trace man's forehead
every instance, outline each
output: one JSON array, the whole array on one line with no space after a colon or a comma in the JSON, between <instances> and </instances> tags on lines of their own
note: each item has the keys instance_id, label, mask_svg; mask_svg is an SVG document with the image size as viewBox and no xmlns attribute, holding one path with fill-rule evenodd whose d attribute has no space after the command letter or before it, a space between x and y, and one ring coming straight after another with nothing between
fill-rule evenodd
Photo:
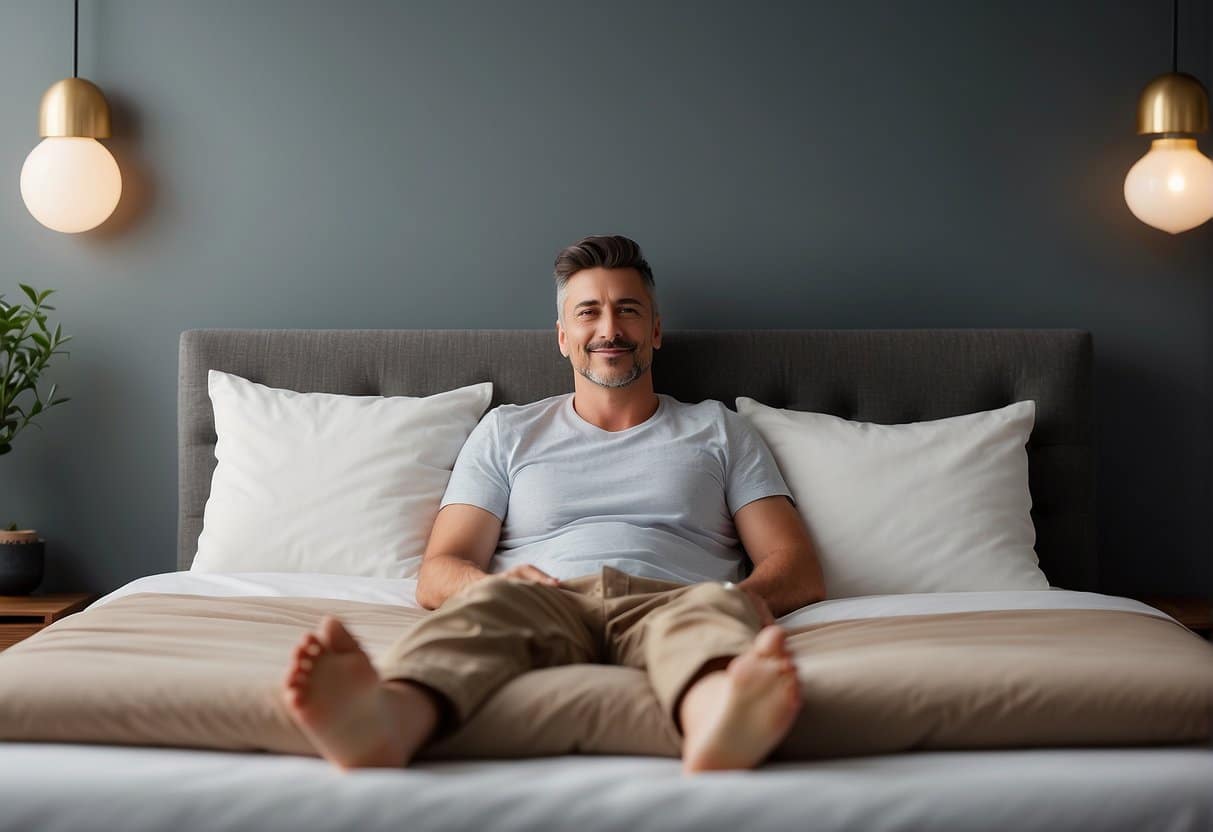
<instances>
[{"instance_id":1,"label":"man's forehead","mask_svg":"<svg viewBox=\"0 0 1213 832\"><path fill-rule=\"evenodd\" d=\"M618 303L626 300L647 305L648 293L641 276L636 270L631 268L611 269L598 267L579 271L571 277L566 285L567 297L575 304L606 299Z\"/></svg>"},{"instance_id":2,"label":"man's forehead","mask_svg":"<svg viewBox=\"0 0 1213 832\"><path fill-rule=\"evenodd\" d=\"M609 298L610 302L617 304L629 304L643 306L647 305L643 299L634 297L615 297ZM574 308L577 308L601 305L601 301L596 297L589 297L580 300L574 299Z\"/></svg>"}]
</instances>

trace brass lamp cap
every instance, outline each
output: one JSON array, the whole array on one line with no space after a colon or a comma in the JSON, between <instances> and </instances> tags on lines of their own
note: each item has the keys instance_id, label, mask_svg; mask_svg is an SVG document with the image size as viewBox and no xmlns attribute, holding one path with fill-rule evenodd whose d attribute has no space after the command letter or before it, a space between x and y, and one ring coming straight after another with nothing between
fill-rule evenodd
<instances>
[{"instance_id":1,"label":"brass lamp cap","mask_svg":"<svg viewBox=\"0 0 1213 832\"><path fill-rule=\"evenodd\" d=\"M102 92L95 84L83 78L73 77L58 81L45 92L42 98L39 113L39 133L41 137L77 137L108 138L111 134L110 109Z\"/></svg>"},{"instance_id":2,"label":"brass lamp cap","mask_svg":"<svg viewBox=\"0 0 1213 832\"><path fill-rule=\"evenodd\" d=\"M1139 96L1137 134L1198 133L1207 131L1209 118L1208 94L1202 82L1187 73L1168 73L1155 78L1148 83Z\"/></svg>"}]
</instances>

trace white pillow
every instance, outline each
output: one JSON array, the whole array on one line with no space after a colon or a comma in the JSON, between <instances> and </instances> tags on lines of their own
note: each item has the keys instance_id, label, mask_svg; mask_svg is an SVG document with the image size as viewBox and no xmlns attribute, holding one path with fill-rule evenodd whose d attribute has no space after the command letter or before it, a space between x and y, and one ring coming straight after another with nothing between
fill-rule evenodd
<instances>
[{"instance_id":1,"label":"white pillow","mask_svg":"<svg viewBox=\"0 0 1213 832\"><path fill-rule=\"evenodd\" d=\"M775 409L748 398L736 399L737 410L752 423L769 446L819 551L828 598L889 594L1050 588L1046 577L1038 567L1025 446L1034 424L1035 401L1022 401L1000 409L925 422L894 425L854 422L826 414Z\"/></svg>"},{"instance_id":2,"label":"white pillow","mask_svg":"<svg viewBox=\"0 0 1213 832\"><path fill-rule=\"evenodd\" d=\"M492 384L486 382L426 397L351 396L275 389L212 369L207 376L217 435L215 454L217 461L192 572L315 572L376 577L414 577L457 455L491 400Z\"/></svg>"}]
</instances>

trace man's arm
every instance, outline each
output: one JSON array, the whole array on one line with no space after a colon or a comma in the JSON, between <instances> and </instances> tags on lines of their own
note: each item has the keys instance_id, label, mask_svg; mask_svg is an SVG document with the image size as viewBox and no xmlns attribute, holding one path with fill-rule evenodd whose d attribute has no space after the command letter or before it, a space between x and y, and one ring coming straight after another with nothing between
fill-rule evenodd
<instances>
[{"instance_id":1,"label":"man's arm","mask_svg":"<svg viewBox=\"0 0 1213 832\"><path fill-rule=\"evenodd\" d=\"M754 565L753 573L739 584L740 588L763 599L774 616L779 617L808 604L825 599L826 595L823 573L806 527L791 501L781 494L752 501L736 512L734 521L741 542Z\"/></svg>"},{"instance_id":2,"label":"man's arm","mask_svg":"<svg viewBox=\"0 0 1213 832\"><path fill-rule=\"evenodd\" d=\"M416 595L419 604L428 609L436 609L449 597L468 585L486 577L488 565L496 549L503 522L489 511L468 504L449 504L439 511L427 543L420 570Z\"/></svg>"},{"instance_id":3,"label":"man's arm","mask_svg":"<svg viewBox=\"0 0 1213 832\"><path fill-rule=\"evenodd\" d=\"M420 569L416 597L419 604L426 609L436 609L465 586L488 577L487 569L499 543L502 521L489 511L467 504L449 504L439 511L429 538ZM555 579L533 566L521 565L504 572L506 576L552 585L559 585Z\"/></svg>"}]
</instances>

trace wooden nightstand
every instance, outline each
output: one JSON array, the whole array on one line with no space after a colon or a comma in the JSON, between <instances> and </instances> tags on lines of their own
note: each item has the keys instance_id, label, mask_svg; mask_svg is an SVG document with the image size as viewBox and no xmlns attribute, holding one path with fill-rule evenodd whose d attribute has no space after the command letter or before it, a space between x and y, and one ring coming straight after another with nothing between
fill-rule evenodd
<instances>
[{"instance_id":1,"label":"wooden nightstand","mask_svg":"<svg viewBox=\"0 0 1213 832\"><path fill-rule=\"evenodd\" d=\"M30 636L54 622L82 609L98 597L92 594L75 593L35 596L0 596L0 651Z\"/></svg>"},{"instance_id":2,"label":"wooden nightstand","mask_svg":"<svg viewBox=\"0 0 1213 832\"><path fill-rule=\"evenodd\" d=\"M1213 637L1213 601L1206 597L1160 596L1143 596L1139 600L1168 614L1190 629L1208 639Z\"/></svg>"}]
</instances>

